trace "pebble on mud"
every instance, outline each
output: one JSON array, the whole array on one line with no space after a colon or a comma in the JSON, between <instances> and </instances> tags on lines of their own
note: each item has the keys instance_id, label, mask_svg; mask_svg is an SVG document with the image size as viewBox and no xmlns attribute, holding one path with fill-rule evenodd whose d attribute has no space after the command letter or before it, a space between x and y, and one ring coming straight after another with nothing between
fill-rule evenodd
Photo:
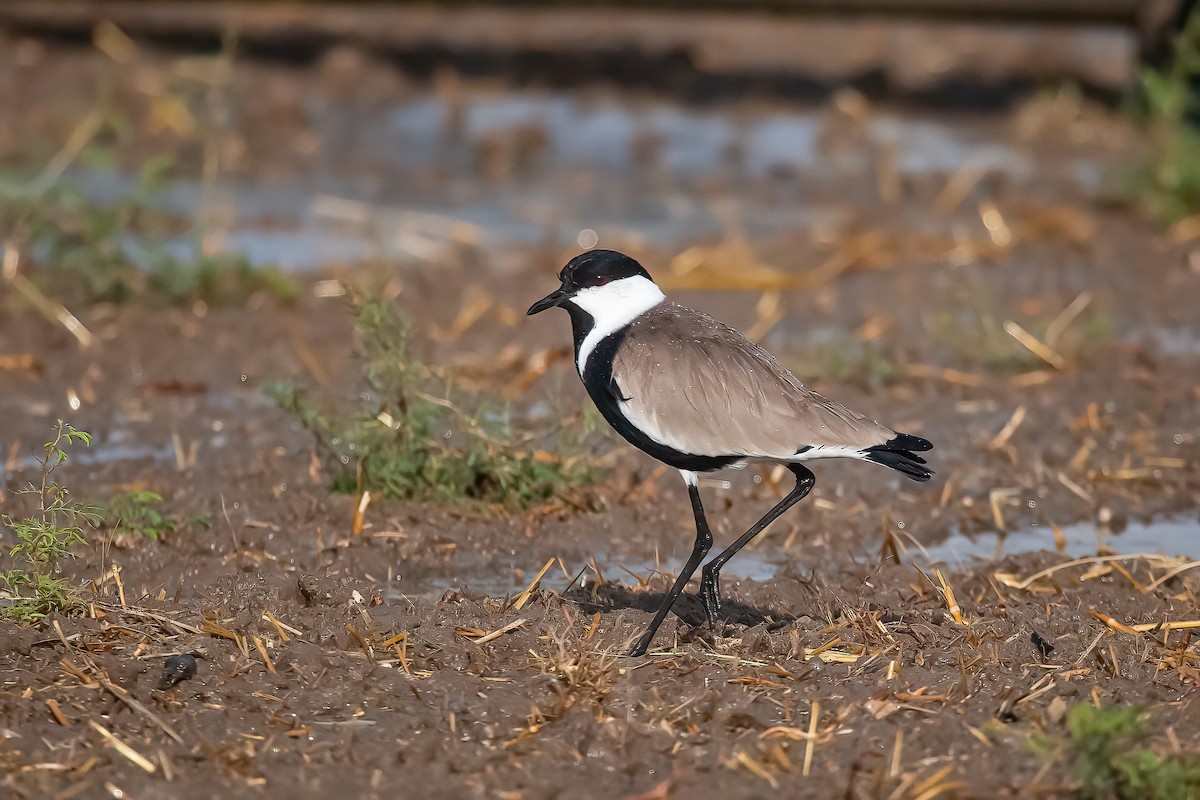
<instances>
[{"instance_id":1,"label":"pebble on mud","mask_svg":"<svg viewBox=\"0 0 1200 800\"><path fill-rule=\"evenodd\" d=\"M158 687L161 690L169 689L181 681L189 679L195 676L197 669L197 656L193 654L179 654L166 659L163 665L163 672Z\"/></svg>"}]
</instances>

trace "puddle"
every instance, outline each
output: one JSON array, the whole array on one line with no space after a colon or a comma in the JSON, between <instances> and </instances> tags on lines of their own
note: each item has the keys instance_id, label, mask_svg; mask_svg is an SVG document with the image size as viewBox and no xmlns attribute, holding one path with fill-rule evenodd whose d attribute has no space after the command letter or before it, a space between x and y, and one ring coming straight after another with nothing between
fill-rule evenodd
<instances>
[{"instance_id":1,"label":"puddle","mask_svg":"<svg viewBox=\"0 0 1200 800\"><path fill-rule=\"evenodd\" d=\"M80 465L102 465L126 461L145 460L173 462L175 458L174 447L169 443L163 446L107 444L86 449L78 449L70 453L70 463ZM14 473L40 469L40 463L35 456L27 456L16 461Z\"/></svg>"},{"instance_id":2,"label":"puddle","mask_svg":"<svg viewBox=\"0 0 1200 800\"><path fill-rule=\"evenodd\" d=\"M246 256L251 262L306 272L331 263L353 264L371 258L434 255L466 227L480 244L570 242L586 227L598 232L602 242L617 238L667 246L726 231L731 221L712 198L711 177L738 194L738 216L747 236L765 236L803 226L836 225L842 212L819 195L845 191L847 175L872 173L879 146L888 149L900 174L950 173L968 162L1019 181L1037 178L1041 170L1030 155L1006 142L1007 127L993 123L876 110L865 124L865 136L827 153L829 111L823 108L762 110L719 108L697 109L664 101L581 98L567 92L527 92L468 96L459 108L428 92L375 112L353 111L353 129L347 129L349 111L313 101L310 111L314 132L322 145L317 168L289 183L249 182L227 177L215 188L184 180L171 183L148 201L156 209L182 216L202 216L207 203L231 227L211 230L206 243ZM94 202L111 203L136 193L136 175L72 169L65 177ZM486 141L519 165L506 177L488 181L480 172ZM783 175L803 180L794 191L749 191L737 182ZM1054 165L1081 185L1093 162L1077 159ZM192 242L177 239L166 246L179 254L193 251ZM125 243L136 259L139 242Z\"/></svg>"},{"instance_id":3,"label":"puddle","mask_svg":"<svg viewBox=\"0 0 1200 800\"><path fill-rule=\"evenodd\" d=\"M398 577L387 599L444 593L447 589L463 589L493 597L513 595L524 589L545 560L526 555L490 560L466 556L452 560L441 577L421 573L407 578L402 564L398 571ZM1100 547L1123 553L1159 553L1200 558L1200 520L1192 518L1172 518L1143 523L1129 523L1120 533L1104 533L1091 523L1081 523L1060 528L1065 542L1064 556L1076 558L1094 555ZM923 548L909 541L905 559L924 566L937 564L957 569L994 561L1005 556L1056 549L1051 528L1039 527L999 536L991 532L972 537L957 535ZM769 546L739 554L723 569L723 577L731 581L746 579L768 582L789 571L802 573L809 569L782 551L772 551ZM596 560L605 579L629 584L651 575L657 568L673 577L685 559L665 559L656 565L653 558L597 555ZM543 580L543 587L560 591L570 583L556 564ZM585 566L581 563L568 563L568 568L578 571ZM586 571L585 580L594 580L594 572Z\"/></svg>"},{"instance_id":4,"label":"puddle","mask_svg":"<svg viewBox=\"0 0 1200 800\"><path fill-rule=\"evenodd\" d=\"M405 579L403 567L398 572L398 577L387 599L394 600L415 596L441 594L449 589L463 589L493 597L517 594L525 589L545 561L522 555L519 564L515 558L505 564L468 557L457 559L450 563L446 575L437 577L424 574ZM684 563L684 558L663 560L656 564L653 558L625 558L598 554L595 560L605 580L616 580L627 585L635 582L635 575L643 579L650 577L658 568L673 578ZM722 578L729 582L747 579L762 581L771 580L788 568L803 569L781 552L773 561L766 553L742 552L722 570ZM544 588L563 591L570 583L556 563L541 582ZM576 573L585 567L584 563L567 562L567 567ZM595 573L587 569L580 582L595 581Z\"/></svg>"},{"instance_id":5,"label":"puddle","mask_svg":"<svg viewBox=\"0 0 1200 800\"><path fill-rule=\"evenodd\" d=\"M1135 330L1130 337L1131 341L1147 346L1166 356L1192 356L1200 351L1200 328L1182 325L1169 326Z\"/></svg>"},{"instance_id":6,"label":"puddle","mask_svg":"<svg viewBox=\"0 0 1200 800\"><path fill-rule=\"evenodd\" d=\"M415 166L433 163L460 168L473 162L476 144L489 136L526 134L528 148L535 149L550 166L631 170L644 166L649 150L655 167L672 173L698 174L736 167L754 178L788 166L827 175L832 161L821 151L820 142L829 114L824 108L752 113L718 108L699 110L662 102L627 103L615 98L598 101L566 93L528 91L468 98L460 112L450 108L439 95L420 96L391 110L369 137L355 143L388 161ZM980 167L1005 171L1021 179L1033 174L1028 158L1004 142L983 140L965 127L934 118L901 117L884 111L875 113L866 123L868 137L895 150L897 168L906 173L951 172L972 158ZM868 159L861 149L836 156L842 167L862 167ZM458 119L452 128L446 121Z\"/></svg>"},{"instance_id":7,"label":"puddle","mask_svg":"<svg viewBox=\"0 0 1200 800\"><path fill-rule=\"evenodd\" d=\"M1093 523L1081 523L1062 527L1061 532L1065 542L1064 555L1077 558L1093 555L1102 547L1121 553L1160 553L1171 556L1180 555L1196 558L1200 556L1200 520L1193 518L1168 518L1145 523L1131 522L1120 533L1108 533L1101 530ZM1048 525L1002 534L986 533L975 536L955 535L937 544L921 548L910 543L907 555L909 559L918 563L940 563L955 568L996 560L1008 555L1055 550L1054 534Z\"/></svg>"}]
</instances>

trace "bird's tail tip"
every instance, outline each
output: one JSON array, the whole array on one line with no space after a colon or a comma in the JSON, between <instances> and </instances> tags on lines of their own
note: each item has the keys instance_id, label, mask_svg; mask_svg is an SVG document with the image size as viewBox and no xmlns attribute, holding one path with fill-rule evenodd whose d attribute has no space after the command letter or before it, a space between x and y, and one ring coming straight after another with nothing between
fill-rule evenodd
<instances>
[{"instance_id":1,"label":"bird's tail tip","mask_svg":"<svg viewBox=\"0 0 1200 800\"><path fill-rule=\"evenodd\" d=\"M928 481L934 473L927 467L924 459L915 453L931 450L933 446L931 442L921 437L908 434L899 433L884 444L869 448L862 453L864 459L896 470L917 481Z\"/></svg>"}]
</instances>

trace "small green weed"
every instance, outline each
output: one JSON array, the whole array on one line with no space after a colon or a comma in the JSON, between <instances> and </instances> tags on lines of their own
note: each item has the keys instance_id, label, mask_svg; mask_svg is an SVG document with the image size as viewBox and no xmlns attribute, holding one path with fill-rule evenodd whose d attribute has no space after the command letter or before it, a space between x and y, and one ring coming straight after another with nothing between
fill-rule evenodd
<instances>
[{"instance_id":1,"label":"small green weed","mask_svg":"<svg viewBox=\"0 0 1200 800\"><path fill-rule=\"evenodd\" d=\"M68 489L53 480L53 474L68 458L66 448L78 441L90 447L91 435L59 419L53 430L53 438L43 446L43 454L38 457L40 479L37 485L31 483L21 492L37 495L38 510L35 515L16 520L7 514L0 515L0 524L15 535L17 543L10 548L8 556L25 562L25 568L16 568L0 573L0 582L8 592L7 604L0 606L0 616L22 623L31 623L51 613L68 614L77 613L82 607L75 588L57 574L60 561L69 556L71 545L84 543L84 525L95 527L101 521L101 511L97 506L71 501Z\"/></svg>"},{"instance_id":2,"label":"small green weed","mask_svg":"<svg viewBox=\"0 0 1200 800\"><path fill-rule=\"evenodd\" d=\"M1081 782L1081 796L1086 800L1197 800L1200 796L1200 757L1181 755L1160 756L1145 747L1144 715L1136 709L1120 708L1097 708L1085 702L1074 707L1069 714L1068 726L1076 776Z\"/></svg>"},{"instance_id":3,"label":"small green weed","mask_svg":"<svg viewBox=\"0 0 1200 800\"><path fill-rule=\"evenodd\" d=\"M1030 318L1026 315L1016 315L1002 309L986 286L980 285L967 290L953 311L941 310L932 312L925 317L926 328L931 338L944 344L963 362L996 374L1009 375L1047 367L1046 363L1005 330L1005 319L1012 319L1037 340L1050 348L1069 364L1075 364L1093 354L1098 347L1111 339L1113 328L1112 317L1105 312L1088 307L1074 314L1066 310L1053 317L1047 316Z\"/></svg>"},{"instance_id":4,"label":"small green weed","mask_svg":"<svg viewBox=\"0 0 1200 800\"><path fill-rule=\"evenodd\" d=\"M1144 162L1136 167L1128 186L1128 193L1152 218L1169 223L1200 211L1200 131L1196 124L1200 109L1200 10L1192 10L1176 40L1170 64L1164 70L1144 68L1139 77L1140 118L1148 137L1148 153Z\"/></svg>"},{"instance_id":5,"label":"small green weed","mask_svg":"<svg viewBox=\"0 0 1200 800\"><path fill-rule=\"evenodd\" d=\"M128 530L157 541L180 530L190 523L207 524L207 518L195 518L190 520L162 512L158 507L164 499L153 491L136 490L119 494L110 500L105 510L104 524L110 528Z\"/></svg>"},{"instance_id":6,"label":"small green weed","mask_svg":"<svg viewBox=\"0 0 1200 800\"><path fill-rule=\"evenodd\" d=\"M798 356L792 366L797 374L808 380L827 379L835 382L853 384L872 389L881 387L897 379L901 374L901 368L882 341L863 341L843 336L838 336L828 341L820 343Z\"/></svg>"},{"instance_id":7,"label":"small green weed","mask_svg":"<svg viewBox=\"0 0 1200 800\"><path fill-rule=\"evenodd\" d=\"M297 291L294 283L275 267L257 267L238 254L205 254L190 223L153 209L151 200L164 186L171 162L157 157L143 164L136 188L130 197L105 204L92 201L79 188L59 182L40 191L11 176L0 177L0 230L9 231L10 240L37 266L31 275L45 290L61 296L65 285L82 295L72 300L128 302L136 298L179 303L201 300L213 305L238 303L256 292L266 292L285 302L293 300Z\"/></svg>"},{"instance_id":8,"label":"small green weed","mask_svg":"<svg viewBox=\"0 0 1200 800\"><path fill-rule=\"evenodd\" d=\"M281 407L295 415L317 438L335 472L333 488L340 491L368 490L378 495L453 505L468 501L522 508L563 496L595 479L595 468L582 456L563 458L533 449L533 437L516 438L508 409L468 397L473 413L466 412L448 396L458 394L451 383L409 354L410 331L392 303L374 294L355 301L364 388L359 409L347 415L330 412L307 393L286 382L269 386L267 392Z\"/></svg>"}]
</instances>

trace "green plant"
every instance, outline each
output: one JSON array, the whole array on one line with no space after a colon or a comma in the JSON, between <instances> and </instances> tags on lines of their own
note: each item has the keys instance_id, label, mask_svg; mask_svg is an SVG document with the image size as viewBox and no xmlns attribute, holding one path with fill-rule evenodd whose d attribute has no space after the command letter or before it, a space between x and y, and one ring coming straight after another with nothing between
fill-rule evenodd
<instances>
[{"instance_id":1,"label":"green plant","mask_svg":"<svg viewBox=\"0 0 1200 800\"><path fill-rule=\"evenodd\" d=\"M157 508L164 498L152 491L135 490L119 494L110 500L105 510L105 524L112 528L124 528L156 541L162 539L164 535L175 533L186 525L189 521L180 517L164 513ZM193 522L204 523L203 518L195 518Z\"/></svg>"},{"instance_id":2,"label":"green plant","mask_svg":"<svg viewBox=\"0 0 1200 800\"><path fill-rule=\"evenodd\" d=\"M53 430L53 438L43 446L43 453L37 459L40 466L40 479L38 485L30 484L21 492L36 495L38 506L37 513L32 516L16 519L6 514L0 515L0 524L15 535L17 542L9 550L9 557L24 561L26 567L0 572L0 582L8 591L8 604L0 607L2 615L23 623L33 622L51 613L67 614L77 612L81 607L75 588L58 574L60 560L71 555L72 545L85 543L84 525L95 526L101 521L101 510L96 506L73 501L67 488L53 479L53 474L68 458L66 448L78 441L90 447L91 435L59 419Z\"/></svg>"},{"instance_id":3,"label":"green plant","mask_svg":"<svg viewBox=\"0 0 1200 800\"><path fill-rule=\"evenodd\" d=\"M355 301L364 390L359 407L347 415L329 411L308 394L289 382L267 386L267 393L315 434L334 472L333 489L341 491L367 490L386 496L451 504L472 501L522 508L560 496L595 479L594 467L582 455L565 459L534 449L532 437L516 438L509 409L468 397L463 398L475 411L470 414L450 397L461 395L450 382L410 355L410 331L392 303L376 294Z\"/></svg>"},{"instance_id":4,"label":"green plant","mask_svg":"<svg viewBox=\"0 0 1200 800\"><path fill-rule=\"evenodd\" d=\"M1063 315L1032 317L1014 314L1002 307L986 285L978 285L964 289L953 310L935 310L923 317L929 337L945 346L962 362L1000 375L1015 374L1045 367L1046 363L1006 331L1006 319L1011 319L1041 343L1047 346L1069 363L1077 363L1091 355L1112 336L1113 324L1111 316L1105 312L1089 307L1070 317L1064 325Z\"/></svg>"},{"instance_id":5,"label":"green plant","mask_svg":"<svg viewBox=\"0 0 1200 800\"><path fill-rule=\"evenodd\" d=\"M1130 194L1152 218L1170 223L1200 211L1200 133L1195 124L1200 113L1200 11L1192 11L1175 41L1171 61L1165 69L1143 68L1138 83L1142 121L1148 136L1148 148L1146 160L1136 167L1128 188Z\"/></svg>"},{"instance_id":6,"label":"green plant","mask_svg":"<svg viewBox=\"0 0 1200 800\"><path fill-rule=\"evenodd\" d=\"M1145 735L1143 714L1136 709L1118 708L1097 708L1088 703L1080 703L1070 711L1068 726L1077 777L1081 783L1081 794L1084 800L1195 800L1200 797L1200 757L1177 754L1161 756L1143 746Z\"/></svg>"},{"instance_id":7,"label":"green plant","mask_svg":"<svg viewBox=\"0 0 1200 800\"><path fill-rule=\"evenodd\" d=\"M137 185L130 196L104 203L91 200L79 187L59 182L40 190L13 176L0 177L0 226L37 267L32 276L47 290L60 294L66 285L81 293L80 299L125 302L140 297L178 303L200 300L216 305L242 302L251 294L262 291L288 302L297 294L294 283L277 268L256 266L238 254L206 254L190 221L154 209L153 199L165 185L164 178L172 166L169 160L160 157L147 160L139 171Z\"/></svg>"},{"instance_id":8,"label":"green plant","mask_svg":"<svg viewBox=\"0 0 1200 800\"><path fill-rule=\"evenodd\" d=\"M840 383L856 384L866 388L878 388L900 378L901 368L882 341L862 341L844 336L837 336L814 345L794 359L793 370L805 380L825 379Z\"/></svg>"}]
</instances>

